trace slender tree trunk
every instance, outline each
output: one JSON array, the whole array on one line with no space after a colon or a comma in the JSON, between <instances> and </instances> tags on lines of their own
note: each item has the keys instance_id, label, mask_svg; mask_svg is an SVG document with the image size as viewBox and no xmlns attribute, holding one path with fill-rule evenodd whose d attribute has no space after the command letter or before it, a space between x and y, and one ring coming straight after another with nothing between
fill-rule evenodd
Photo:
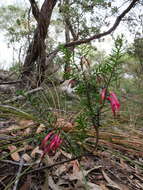
<instances>
[{"instance_id":1,"label":"slender tree trunk","mask_svg":"<svg viewBox=\"0 0 143 190\"><path fill-rule=\"evenodd\" d=\"M70 60L69 59L65 59L64 75L63 77L65 81L66 80L69 79L70 65ZM67 23L65 23L65 37L66 43L70 42L70 31L67 25ZM65 0L67 1L69 0Z\"/></svg>"},{"instance_id":2,"label":"slender tree trunk","mask_svg":"<svg viewBox=\"0 0 143 190\"><path fill-rule=\"evenodd\" d=\"M70 36L70 32L71 34L71 35L73 39L73 40L77 40L78 39L76 34L70 21L70 15L66 13L64 16L65 30L65 38L66 44L70 42L71 41ZM71 68L70 64L71 64L69 59L68 59L66 60L65 60L64 75L63 77L65 81L66 80L69 79L70 73L70 66ZM70 8L70 0L65 0L64 3L68 9L69 6ZM74 50L74 47L70 47L69 50L70 52L71 50L71 54Z\"/></svg>"}]
</instances>

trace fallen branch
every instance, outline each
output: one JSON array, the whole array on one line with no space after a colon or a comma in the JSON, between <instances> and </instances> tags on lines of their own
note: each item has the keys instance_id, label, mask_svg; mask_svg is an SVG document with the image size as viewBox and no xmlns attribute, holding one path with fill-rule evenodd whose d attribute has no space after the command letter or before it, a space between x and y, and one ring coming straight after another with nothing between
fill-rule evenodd
<instances>
[{"instance_id":1,"label":"fallen branch","mask_svg":"<svg viewBox=\"0 0 143 190\"><path fill-rule=\"evenodd\" d=\"M10 81L4 82L0 82L0 85L7 85L12 84L21 83L23 81L20 80L16 80L18 81Z\"/></svg>"},{"instance_id":2,"label":"fallen branch","mask_svg":"<svg viewBox=\"0 0 143 190\"><path fill-rule=\"evenodd\" d=\"M9 100L4 101L3 103L10 103L14 102L18 100L22 100L26 99L26 96L34 93L40 91L44 90L43 89L42 87L38 87L38 88L33 89L24 93L24 95L22 95L16 96Z\"/></svg>"}]
</instances>

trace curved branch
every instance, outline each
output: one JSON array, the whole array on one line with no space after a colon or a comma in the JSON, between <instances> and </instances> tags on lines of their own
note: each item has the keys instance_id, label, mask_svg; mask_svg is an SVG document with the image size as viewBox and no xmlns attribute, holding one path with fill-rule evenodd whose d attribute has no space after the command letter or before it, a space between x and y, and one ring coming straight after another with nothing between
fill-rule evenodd
<instances>
[{"instance_id":1,"label":"curved branch","mask_svg":"<svg viewBox=\"0 0 143 190\"><path fill-rule=\"evenodd\" d=\"M85 43L87 43L93 40L98 39L109 34L115 30L122 20L123 17L134 7L137 2L139 2L139 0L132 0L132 1L128 7L119 15L111 28L110 28L106 31L102 33L98 34L96 34L94 35L89 38L78 40L74 41L64 44L65 47L69 47L82 44Z\"/></svg>"}]
</instances>

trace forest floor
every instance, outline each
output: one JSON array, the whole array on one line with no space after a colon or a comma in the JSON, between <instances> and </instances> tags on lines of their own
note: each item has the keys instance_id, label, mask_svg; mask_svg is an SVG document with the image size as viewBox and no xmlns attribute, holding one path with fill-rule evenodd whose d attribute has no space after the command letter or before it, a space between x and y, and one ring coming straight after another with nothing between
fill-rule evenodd
<instances>
[{"instance_id":1,"label":"forest floor","mask_svg":"<svg viewBox=\"0 0 143 190\"><path fill-rule=\"evenodd\" d=\"M89 156L83 156L78 159L72 157L72 155L64 150L60 149L53 155L46 155L42 162L40 159L42 152L35 142L31 142L30 139L34 139L34 133L39 135L47 128L42 124L35 124L34 121L25 119L19 119L11 117L8 119L0 121L0 189L3 190L49 190L115 190L143 190L143 131L139 130L127 130L127 128L118 131L110 131L105 129L100 131L100 137L97 151L93 151ZM91 152L91 148L85 145L85 152ZM90 129L90 136L95 136L95 132ZM36 127L36 130L31 130L33 126Z\"/></svg>"},{"instance_id":2,"label":"forest floor","mask_svg":"<svg viewBox=\"0 0 143 190\"><path fill-rule=\"evenodd\" d=\"M93 144L81 144L78 142L80 146L83 146L84 152L90 155L86 155L75 157L61 146L61 149L58 149L56 153L52 155L45 155L45 159L41 160L42 150L40 150L39 146L41 142L37 141L41 138L42 134L47 134L46 126L42 123L38 123L31 119L25 119L29 116L22 111L23 118L19 117L19 114L15 108L11 111L11 107L4 107L4 114L0 106L0 190L143 190L143 128L138 128L130 126L125 122L120 120L117 125L110 125L100 129L99 132L99 141L97 151L93 150ZM74 129L74 124L69 122L63 118L58 118L59 122L58 125L62 127L67 137ZM90 128L88 134L90 138L86 139L90 142L94 142L96 135L94 129ZM25 107L22 108L27 110L27 105L24 103ZM11 99L11 94L6 99ZM0 99L5 98L4 94ZM2 99L1 104L5 104ZM43 99L40 99L40 105L41 103ZM9 104L7 100L5 105ZM39 99L41 96L38 96L38 101ZM46 108L45 102L43 104ZM17 117L14 116L15 113Z\"/></svg>"}]
</instances>

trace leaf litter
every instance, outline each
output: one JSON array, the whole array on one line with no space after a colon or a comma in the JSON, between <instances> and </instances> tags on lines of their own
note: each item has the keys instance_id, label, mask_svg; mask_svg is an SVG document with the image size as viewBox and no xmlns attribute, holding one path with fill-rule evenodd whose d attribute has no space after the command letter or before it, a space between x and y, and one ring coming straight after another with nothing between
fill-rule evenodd
<instances>
[{"instance_id":1,"label":"leaf litter","mask_svg":"<svg viewBox=\"0 0 143 190\"><path fill-rule=\"evenodd\" d=\"M93 152L92 156L89 157L85 156L71 161L63 162L63 161L72 159L72 155L64 150L60 149L53 155L46 155L42 162L40 159L42 152L36 144L32 141L25 140L24 138L33 136L33 133L40 134L47 129L43 124L36 125L32 120L19 120L15 119L15 123L13 122L8 126L0 128L0 190L13 189L17 181L17 189L22 190L30 189L32 190L36 189L40 190L77 190L75 189L84 190L115 190L143 190L143 141L140 135L127 135L123 133L120 134L116 133L111 133L107 131L101 131L98 150ZM69 126L69 131L73 130L73 125L68 122L66 130L67 130ZM37 170L37 168L48 167L49 165L53 165L53 167L46 169L41 169ZM66 121L60 118L58 121L64 123L64 129L66 125ZM19 175L18 182L16 178L20 167L22 168ZM90 136L94 138L94 131L90 130ZM90 147L84 147L85 151L89 151ZM21 167L21 156L23 159L23 164ZM54 166L58 161L60 163Z\"/></svg>"}]
</instances>

